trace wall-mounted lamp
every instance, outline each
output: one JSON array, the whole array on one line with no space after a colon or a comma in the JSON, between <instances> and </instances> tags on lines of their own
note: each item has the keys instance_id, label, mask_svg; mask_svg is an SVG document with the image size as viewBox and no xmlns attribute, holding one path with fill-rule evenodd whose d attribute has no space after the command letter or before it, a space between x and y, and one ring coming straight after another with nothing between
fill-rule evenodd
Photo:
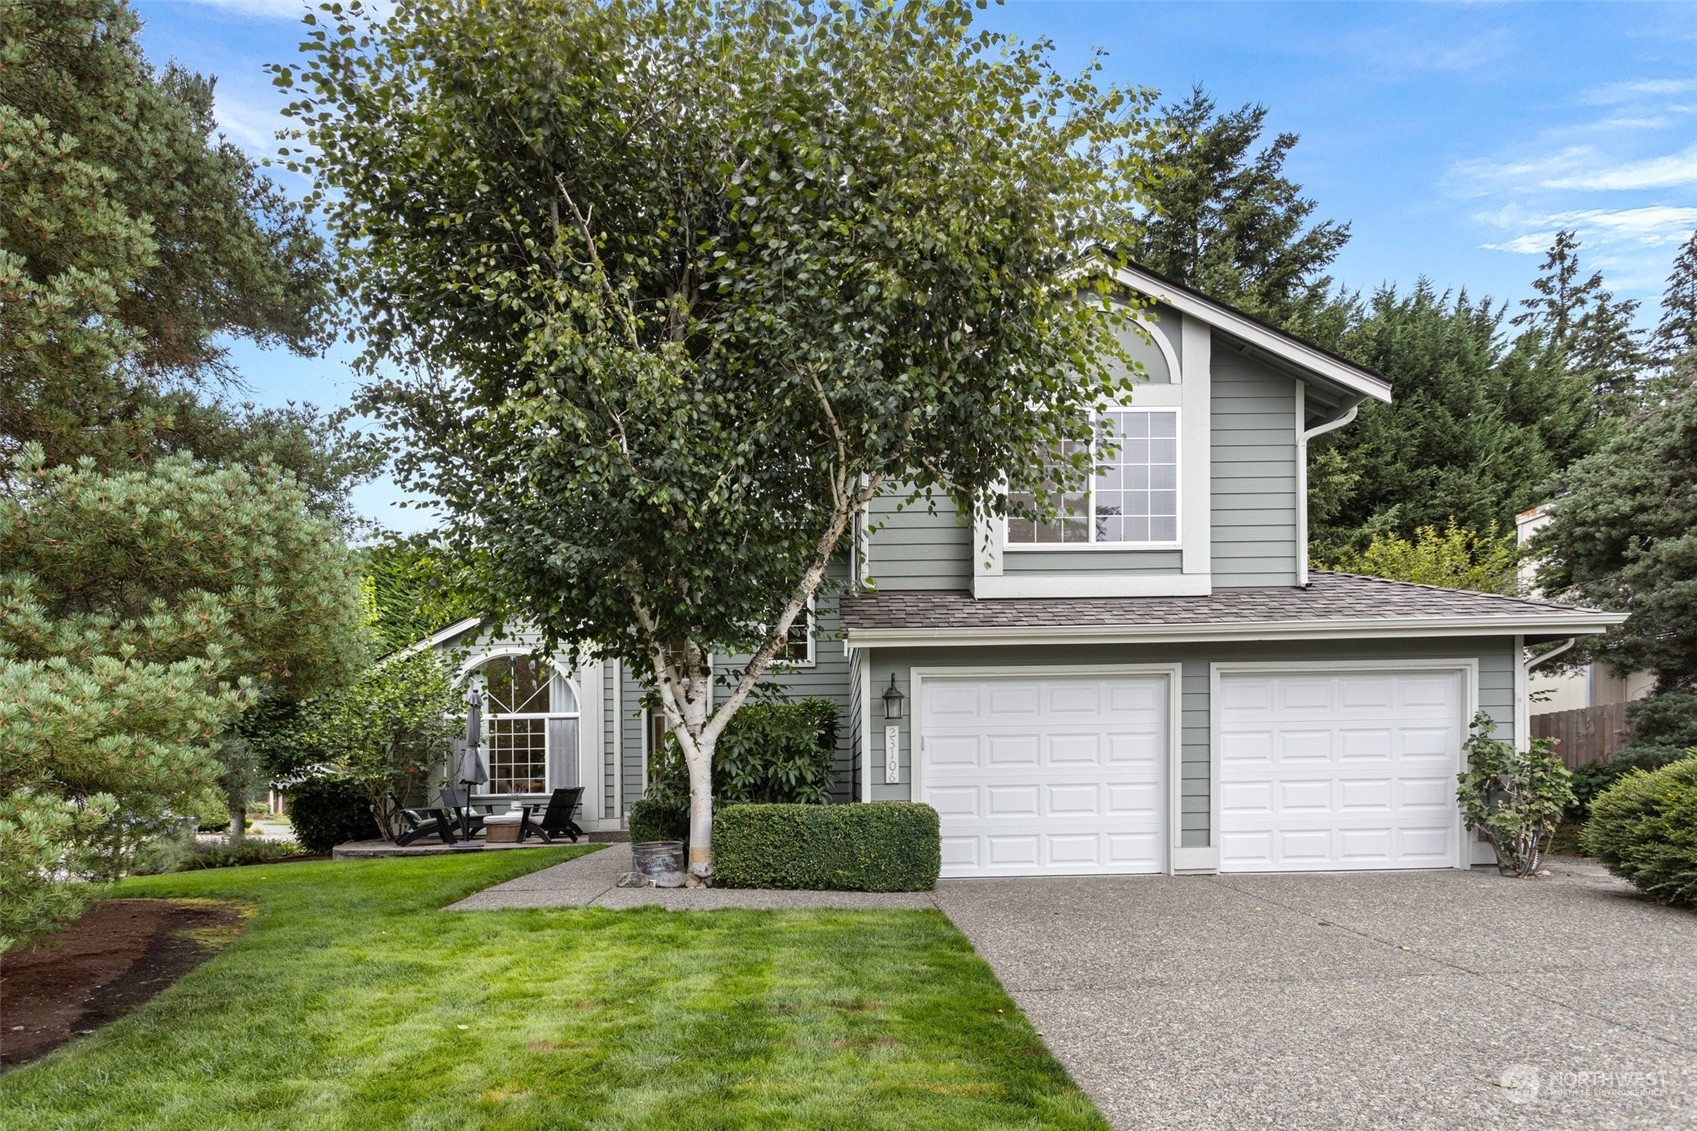
<instances>
[{"instance_id":1,"label":"wall-mounted lamp","mask_svg":"<svg viewBox=\"0 0 1697 1131\"><path fill-rule=\"evenodd\" d=\"M902 716L902 705L905 699L904 693L898 689L896 682L896 675L892 673L889 686L883 693L881 697L884 704L886 720L899 720Z\"/></svg>"}]
</instances>

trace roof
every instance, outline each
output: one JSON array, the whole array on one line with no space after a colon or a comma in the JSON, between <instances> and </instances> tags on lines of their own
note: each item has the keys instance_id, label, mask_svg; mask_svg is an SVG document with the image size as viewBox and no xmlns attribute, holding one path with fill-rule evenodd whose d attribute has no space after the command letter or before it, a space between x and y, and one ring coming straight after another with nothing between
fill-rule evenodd
<instances>
[{"instance_id":1,"label":"roof","mask_svg":"<svg viewBox=\"0 0 1697 1131\"><path fill-rule=\"evenodd\" d=\"M399 650L386 659L401 659L431 648L437 647L482 624L485 618L471 617L462 619L431 635Z\"/></svg>"},{"instance_id":2,"label":"roof","mask_svg":"<svg viewBox=\"0 0 1697 1131\"><path fill-rule=\"evenodd\" d=\"M1626 616L1525 598L1508 597L1317 570L1311 572L1309 587L1218 588L1208 596L975 599L969 592L950 590L887 591L841 599L841 624L850 646L940 643L1057 643L1124 640L1277 639L1451 635L1506 635L1563 636L1602 632Z\"/></svg>"},{"instance_id":3,"label":"roof","mask_svg":"<svg viewBox=\"0 0 1697 1131\"><path fill-rule=\"evenodd\" d=\"M1391 399L1391 384L1387 377L1346 357L1305 340L1150 269L1134 263L1114 269L1120 283L1217 328L1270 357L1320 377L1356 395L1388 403Z\"/></svg>"}]
</instances>

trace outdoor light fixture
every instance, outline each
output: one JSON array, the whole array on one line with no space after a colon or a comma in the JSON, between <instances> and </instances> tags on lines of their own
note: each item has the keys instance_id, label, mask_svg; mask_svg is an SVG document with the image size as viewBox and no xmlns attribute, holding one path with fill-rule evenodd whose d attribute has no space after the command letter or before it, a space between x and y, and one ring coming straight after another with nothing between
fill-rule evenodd
<instances>
[{"instance_id":1,"label":"outdoor light fixture","mask_svg":"<svg viewBox=\"0 0 1697 1131\"><path fill-rule=\"evenodd\" d=\"M902 715L902 706L905 696L897 686L895 673L892 673L889 686L883 693L881 697L884 704L886 720L899 720Z\"/></svg>"}]
</instances>

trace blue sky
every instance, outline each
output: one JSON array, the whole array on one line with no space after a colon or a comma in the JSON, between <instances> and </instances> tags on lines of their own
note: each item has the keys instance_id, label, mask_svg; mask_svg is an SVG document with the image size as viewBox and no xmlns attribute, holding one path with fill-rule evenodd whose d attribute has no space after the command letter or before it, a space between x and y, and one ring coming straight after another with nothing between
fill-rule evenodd
<instances>
[{"instance_id":1,"label":"blue sky","mask_svg":"<svg viewBox=\"0 0 1697 1131\"><path fill-rule=\"evenodd\" d=\"M1146 3L1013 0L982 14L983 24L1027 38L1050 37L1063 63L1082 68L1094 47L1107 51L1106 79L1178 96L1201 82L1223 109L1257 101L1269 107L1269 127L1302 135L1286 170L1319 202L1318 215L1352 222L1353 237L1333 270L1349 286L1408 285L1423 274L1437 284L1516 300L1526 295L1544 250L1559 227L1578 229L1586 269L1600 269L1617 296L1643 300L1642 321L1650 322L1677 247L1697 226L1697 8L1689 3ZM142 45L155 63L171 59L218 78L217 117L230 138L258 155L272 151L281 101L261 66L295 57L304 0L133 0L144 22ZM255 400L345 404L357 385L344 351L323 359L301 359L237 346L234 356ZM364 488L356 502L392 529L415 529L428 523L423 515L390 507L398 493L387 483Z\"/></svg>"}]
</instances>

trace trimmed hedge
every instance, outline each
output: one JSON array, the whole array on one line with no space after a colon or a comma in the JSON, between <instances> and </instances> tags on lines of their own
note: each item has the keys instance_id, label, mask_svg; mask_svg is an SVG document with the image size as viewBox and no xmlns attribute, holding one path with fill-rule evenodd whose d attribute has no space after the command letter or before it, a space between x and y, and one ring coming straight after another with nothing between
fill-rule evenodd
<instances>
[{"instance_id":1,"label":"trimmed hedge","mask_svg":"<svg viewBox=\"0 0 1697 1131\"><path fill-rule=\"evenodd\" d=\"M317 854L328 853L337 845L348 841L377 839L381 836L364 791L360 786L346 779L334 777L307 778L288 788L290 821L297 841L307 852Z\"/></svg>"},{"instance_id":2,"label":"trimmed hedge","mask_svg":"<svg viewBox=\"0 0 1697 1131\"><path fill-rule=\"evenodd\" d=\"M1634 771L1593 800L1590 820L1581 835L1582 850L1600 860L1612 873L1633 883L1646 896L1676 906L1697 907L1697 749L1684 759L1650 772Z\"/></svg>"},{"instance_id":3,"label":"trimmed hedge","mask_svg":"<svg viewBox=\"0 0 1697 1131\"><path fill-rule=\"evenodd\" d=\"M687 800L644 798L633 803L629 811L628 822L629 836L632 843L672 840L689 843L689 813Z\"/></svg>"},{"instance_id":4,"label":"trimmed hedge","mask_svg":"<svg viewBox=\"0 0 1697 1131\"><path fill-rule=\"evenodd\" d=\"M719 809L714 822L712 853L715 882L726 887L887 892L932 890L941 867L939 818L932 806L908 802L868 802L838 805L770 804L735 804Z\"/></svg>"}]
</instances>

